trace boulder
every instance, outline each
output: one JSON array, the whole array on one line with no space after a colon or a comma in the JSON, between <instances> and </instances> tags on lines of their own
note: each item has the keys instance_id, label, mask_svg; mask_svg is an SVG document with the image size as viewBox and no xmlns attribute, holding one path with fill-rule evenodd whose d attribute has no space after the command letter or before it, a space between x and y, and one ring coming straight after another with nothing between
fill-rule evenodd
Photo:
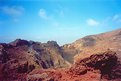
<instances>
[{"instance_id":1,"label":"boulder","mask_svg":"<svg viewBox=\"0 0 121 81\"><path fill-rule=\"evenodd\" d=\"M118 64L117 55L116 57L116 52L115 52L108 50L108 51L96 54L94 54L86 58L82 59L81 59L77 62L70 68L68 72L72 72L72 74L78 75L82 75L86 73L88 71L94 71L98 70L97 71L99 70L101 72L97 72L101 74L101 78L111 79L118 78L121 76L121 70L119 66L121 64Z\"/></svg>"}]
</instances>

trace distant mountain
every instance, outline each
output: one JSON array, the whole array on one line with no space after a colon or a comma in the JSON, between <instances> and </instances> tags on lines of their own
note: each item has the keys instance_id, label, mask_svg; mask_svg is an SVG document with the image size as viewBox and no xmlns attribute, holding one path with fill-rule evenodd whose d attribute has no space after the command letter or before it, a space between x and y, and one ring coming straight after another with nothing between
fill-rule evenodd
<instances>
[{"instance_id":1,"label":"distant mountain","mask_svg":"<svg viewBox=\"0 0 121 81\"><path fill-rule=\"evenodd\" d=\"M7 44L5 43L0 43L0 81L15 81L13 80L22 81L120 81L121 79L121 28L117 30L108 32L95 35L91 35L81 38L70 44L66 44L62 46L59 46L56 41L49 41L46 43L37 42L24 40L20 39L16 39L16 40Z\"/></svg>"},{"instance_id":2,"label":"distant mountain","mask_svg":"<svg viewBox=\"0 0 121 81\"><path fill-rule=\"evenodd\" d=\"M18 39L8 44L2 43L0 45L0 78L3 77L5 78L3 79L7 79L4 77L9 77L13 78L16 76L14 75L18 76L20 75L16 75L20 73L28 73L32 71L33 69L37 69L40 68L38 69L56 68L68 67L69 65L69 63L65 60L63 59L62 55L63 51L62 53L61 49L58 44L54 41L48 41L47 43L43 43L37 42L29 41Z\"/></svg>"},{"instance_id":3,"label":"distant mountain","mask_svg":"<svg viewBox=\"0 0 121 81\"><path fill-rule=\"evenodd\" d=\"M67 44L63 46L63 48L65 52L66 55L64 56L67 56L71 58L72 59L68 59L71 61L75 60L76 61L77 59L84 58L90 56L90 54L92 54L105 51L108 49L113 50L111 51L115 51L119 54L117 55L120 61L121 61L121 43L120 45L121 41L121 29L119 29L117 30L108 32L95 35L91 35L81 38L70 44Z\"/></svg>"}]
</instances>

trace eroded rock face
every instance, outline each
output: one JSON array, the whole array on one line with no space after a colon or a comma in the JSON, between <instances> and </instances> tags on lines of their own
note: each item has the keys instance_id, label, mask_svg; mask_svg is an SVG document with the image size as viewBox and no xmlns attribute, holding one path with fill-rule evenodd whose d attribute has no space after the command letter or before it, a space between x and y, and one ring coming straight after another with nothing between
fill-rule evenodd
<instances>
[{"instance_id":1,"label":"eroded rock face","mask_svg":"<svg viewBox=\"0 0 121 81\"><path fill-rule=\"evenodd\" d=\"M92 71L96 70L100 71L99 73L101 74L101 78L105 78L110 79L120 78L121 74L120 64L118 64L118 62L117 57L115 52L111 51L105 51L107 52L91 55L91 56L87 58L81 59L77 62L70 68L69 72L72 72L72 74L79 75L86 74L87 71ZM117 69L119 70L114 70Z\"/></svg>"},{"instance_id":2,"label":"eroded rock face","mask_svg":"<svg viewBox=\"0 0 121 81\"><path fill-rule=\"evenodd\" d=\"M37 58L39 65L43 67L45 69L55 67L66 67L67 66L66 62L62 56L62 51L58 44L54 41L49 41L46 43L41 44L43 43L36 43L32 45L33 52L35 53L35 57Z\"/></svg>"},{"instance_id":3,"label":"eroded rock face","mask_svg":"<svg viewBox=\"0 0 121 81\"><path fill-rule=\"evenodd\" d=\"M120 81L121 79L121 71L120 62L119 64L116 54L117 56L116 52L115 52L108 50L109 51L98 53L99 54L94 54L90 56L79 60L73 65L72 66L71 68L67 69L55 69L39 70L34 70L30 73L27 75L29 75L28 78L30 81L38 80L47 81ZM43 76L43 74L45 75L47 76ZM34 75L38 74L37 75L37 76ZM38 77L39 76L41 77Z\"/></svg>"},{"instance_id":4,"label":"eroded rock face","mask_svg":"<svg viewBox=\"0 0 121 81\"><path fill-rule=\"evenodd\" d=\"M63 81L71 81L69 80L76 81L98 81L101 79L104 81L109 81L110 78L111 80L112 81L121 81L121 54L121 43L120 45L121 39L121 30L117 30L115 31L109 32L97 35L93 35L87 36L78 40L71 44L67 44L63 46L60 47L55 41L48 41L47 43L43 43L18 39L8 44L4 43L0 43L0 80L3 81L12 81L17 80L22 81L26 81L26 76L30 73L34 71L36 69L47 69L42 73L33 73L30 77L29 75L29 79L34 78L34 79L39 78L36 80L43 80L47 81L48 80L52 81L56 80ZM61 69L56 69L53 71L52 69L48 70L48 68L62 68L69 67L67 66L73 64L73 62L75 63L71 68L63 70ZM46 79L41 74L45 74L43 73L47 74ZM103 52L108 49L113 50L111 51L107 50L109 51ZM40 77L35 77L36 75Z\"/></svg>"},{"instance_id":5,"label":"eroded rock face","mask_svg":"<svg viewBox=\"0 0 121 81\"><path fill-rule=\"evenodd\" d=\"M35 80L39 81L43 81L42 80L47 78L48 76L48 74L46 73L41 73L43 74L39 74L27 75L27 79L25 80L30 81L37 81Z\"/></svg>"},{"instance_id":6,"label":"eroded rock face","mask_svg":"<svg viewBox=\"0 0 121 81\"><path fill-rule=\"evenodd\" d=\"M69 69L68 73L72 74L73 76L73 74L78 75L82 75L87 73L87 68L85 66L81 65L74 65Z\"/></svg>"},{"instance_id":7,"label":"eroded rock face","mask_svg":"<svg viewBox=\"0 0 121 81\"><path fill-rule=\"evenodd\" d=\"M0 63L6 63L9 59L8 54L3 45L0 45Z\"/></svg>"},{"instance_id":8,"label":"eroded rock face","mask_svg":"<svg viewBox=\"0 0 121 81\"><path fill-rule=\"evenodd\" d=\"M21 80L23 79L22 77L26 77L27 74L33 70L38 68L40 69L57 68L68 67L68 65L66 61L62 56L62 52L60 46L56 43L58 42L52 41L50 41L46 43L42 43L38 42L29 41L18 39L14 41L8 44L3 43L1 44L0 45L0 80L12 80L10 81L17 80ZM27 78L24 78L25 79Z\"/></svg>"}]
</instances>

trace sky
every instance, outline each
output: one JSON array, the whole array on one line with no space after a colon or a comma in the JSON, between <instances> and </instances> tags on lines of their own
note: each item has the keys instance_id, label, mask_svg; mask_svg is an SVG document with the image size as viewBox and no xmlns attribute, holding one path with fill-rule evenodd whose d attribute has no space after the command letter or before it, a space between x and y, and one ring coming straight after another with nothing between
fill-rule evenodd
<instances>
[{"instance_id":1,"label":"sky","mask_svg":"<svg viewBox=\"0 0 121 81\"><path fill-rule=\"evenodd\" d=\"M121 28L121 1L119 0L0 0L0 42L10 42L14 40L19 38L29 40L37 41L41 42L45 42L53 40L58 42L58 44L62 45L67 43L71 43L78 39L88 35L98 34L101 33L114 30Z\"/></svg>"}]
</instances>

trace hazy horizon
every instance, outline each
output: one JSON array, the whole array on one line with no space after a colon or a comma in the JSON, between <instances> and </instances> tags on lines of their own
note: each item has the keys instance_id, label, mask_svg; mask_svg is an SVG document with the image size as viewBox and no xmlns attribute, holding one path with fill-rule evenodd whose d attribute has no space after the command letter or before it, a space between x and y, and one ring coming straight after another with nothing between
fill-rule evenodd
<instances>
[{"instance_id":1,"label":"hazy horizon","mask_svg":"<svg viewBox=\"0 0 121 81\"><path fill-rule=\"evenodd\" d=\"M51 0L40 0L36 1L28 0L21 0L23 1L17 0L10 0L12 1L5 0L1 0L0 3L0 42L10 42L18 38L24 39L26 40L30 40L42 42L46 42L52 40L57 41L58 44L62 45L64 44L73 42L78 39L85 36L90 35L102 33L114 30L121 28L121 10L120 0L110 0L112 1L105 0L101 1L101 0L96 1L94 0L89 1L89 0L84 1L82 0L78 0L74 1L74 0L69 1L69 0L64 1L58 0L59 1Z\"/></svg>"}]
</instances>

